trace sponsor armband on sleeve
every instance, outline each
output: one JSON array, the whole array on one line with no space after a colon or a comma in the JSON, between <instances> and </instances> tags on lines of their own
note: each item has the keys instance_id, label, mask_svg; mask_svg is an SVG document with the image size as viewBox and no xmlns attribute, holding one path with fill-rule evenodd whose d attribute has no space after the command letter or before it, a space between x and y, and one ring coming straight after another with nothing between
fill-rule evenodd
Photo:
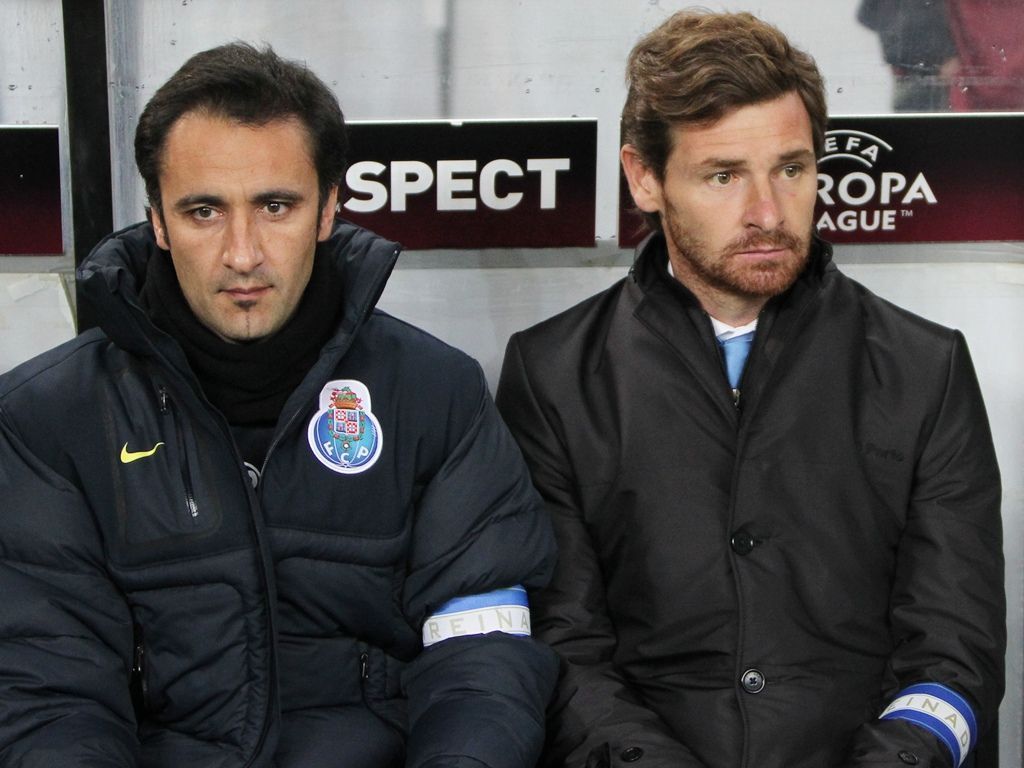
<instances>
[{"instance_id":1,"label":"sponsor armband on sleeve","mask_svg":"<svg viewBox=\"0 0 1024 768\"><path fill-rule=\"evenodd\" d=\"M913 685L903 689L881 715L879 719L904 719L928 730L943 742L951 752L954 766L961 766L977 738L977 725L973 711L965 699L953 690L940 684L924 683Z\"/></svg>"},{"instance_id":2,"label":"sponsor armband on sleeve","mask_svg":"<svg viewBox=\"0 0 1024 768\"><path fill-rule=\"evenodd\" d=\"M521 636L531 636L530 615L526 589L519 585L482 594L454 598L443 605L432 615L425 620L422 630L422 640L424 648L454 637L489 634L494 631Z\"/></svg>"}]
</instances>

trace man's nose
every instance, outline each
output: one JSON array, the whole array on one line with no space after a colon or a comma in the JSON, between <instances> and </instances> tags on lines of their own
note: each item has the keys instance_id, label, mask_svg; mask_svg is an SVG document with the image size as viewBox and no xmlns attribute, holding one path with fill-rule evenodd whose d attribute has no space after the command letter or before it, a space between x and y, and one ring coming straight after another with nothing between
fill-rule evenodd
<instances>
[{"instance_id":1,"label":"man's nose","mask_svg":"<svg viewBox=\"0 0 1024 768\"><path fill-rule=\"evenodd\" d=\"M255 224L250 217L242 215L232 215L229 220L226 230L222 260L225 266L239 273L246 273L250 272L261 264L263 259Z\"/></svg>"},{"instance_id":2,"label":"man's nose","mask_svg":"<svg viewBox=\"0 0 1024 768\"><path fill-rule=\"evenodd\" d=\"M783 216L777 192L769 179L755 180L751 185L745 212L745 224L767 231L773 230L781 224Z\"/></svg>"}]
</instances>

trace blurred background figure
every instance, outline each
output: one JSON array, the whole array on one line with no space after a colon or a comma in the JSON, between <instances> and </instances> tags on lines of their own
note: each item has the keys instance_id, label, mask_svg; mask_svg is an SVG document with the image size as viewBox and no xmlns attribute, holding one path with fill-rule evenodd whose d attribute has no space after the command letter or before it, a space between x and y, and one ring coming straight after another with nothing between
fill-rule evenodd
<instances>
[{"instance_id":1,"label":"blurred background figure","mask_svg":"<svg viewBox=\"0 0 1024 768\"><path fill-rule=\"evenodd\" d=\"M950 30L945 0L862 0L857 12L858 21L878 34L884 58L891 68L894 76L893 110L897 112L934 112L950 110L950 75L957 67L957 49Z\"/></svg>"},{"instance_id":2,"label":"blurred background figure","mask_svg":"<svg viewBox=\"0 0 1024 768\"><path fill-rule=\"evenodd\" d=\"M948 8L949 32L955 44L957 56L942 73L950 78L950 107L957 111L1024 110L1024 4L1019 0L947 0ZM865 0L865 5L896 4ZM907 7L921 3L907 3Z\"/></svg>"}]
</instances>

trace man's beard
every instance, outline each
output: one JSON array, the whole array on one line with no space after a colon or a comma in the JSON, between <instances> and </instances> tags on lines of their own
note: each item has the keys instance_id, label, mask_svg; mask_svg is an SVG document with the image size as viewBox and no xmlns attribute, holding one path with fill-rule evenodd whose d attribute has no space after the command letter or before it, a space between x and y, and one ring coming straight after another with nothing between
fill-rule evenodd
<instances>
[{"instance_id":1,"label":"man's beard","mask_svg":"<svg viewBox=\"0 0 1024 768\"><path fill-rule=\"evenodd\" d=\"M732 241L717 253L711 253L705 243L685 232L673 210L669 209L661 217L665 223L668 237L677 254L684 260L695 277L709 287L722 293L749 298L769 298L785 291L793 284L808 263L810 235L803 239L784 228L752 233ZM792 254L780 260L764 260L755 264L743 263L736 258L736 254L763 248L786 249Z\"/></svg>"}]
</instances>

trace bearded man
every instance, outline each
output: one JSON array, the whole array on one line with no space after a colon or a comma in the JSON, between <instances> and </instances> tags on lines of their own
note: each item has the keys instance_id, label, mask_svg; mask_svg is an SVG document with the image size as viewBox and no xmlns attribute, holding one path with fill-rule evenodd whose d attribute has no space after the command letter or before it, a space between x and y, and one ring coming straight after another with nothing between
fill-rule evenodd
<instances>
[{"instance_id":1,"label":"bearded man","mask_svg":"<svg viewBox=\"0 0 1024 768\"><path fill-rule=\"evenodd\" d=\"M557 766L823 768L827 766L961 766L994 717L1002 694L1005 635L999 476L982 399L963 336L893 306L838 272L827 244L813 234L817 158L823 149L827 110L822 79L813 61L773 27L748 15L681 12L639 42L629 58L621 160L634 201L651 226L627 278L589 300L510 339L497 398L555 523L560 556L553 582L533 601L535 631L561 654L562 674L550 716L546 764Z\"/></svg>"}]
</instances>

